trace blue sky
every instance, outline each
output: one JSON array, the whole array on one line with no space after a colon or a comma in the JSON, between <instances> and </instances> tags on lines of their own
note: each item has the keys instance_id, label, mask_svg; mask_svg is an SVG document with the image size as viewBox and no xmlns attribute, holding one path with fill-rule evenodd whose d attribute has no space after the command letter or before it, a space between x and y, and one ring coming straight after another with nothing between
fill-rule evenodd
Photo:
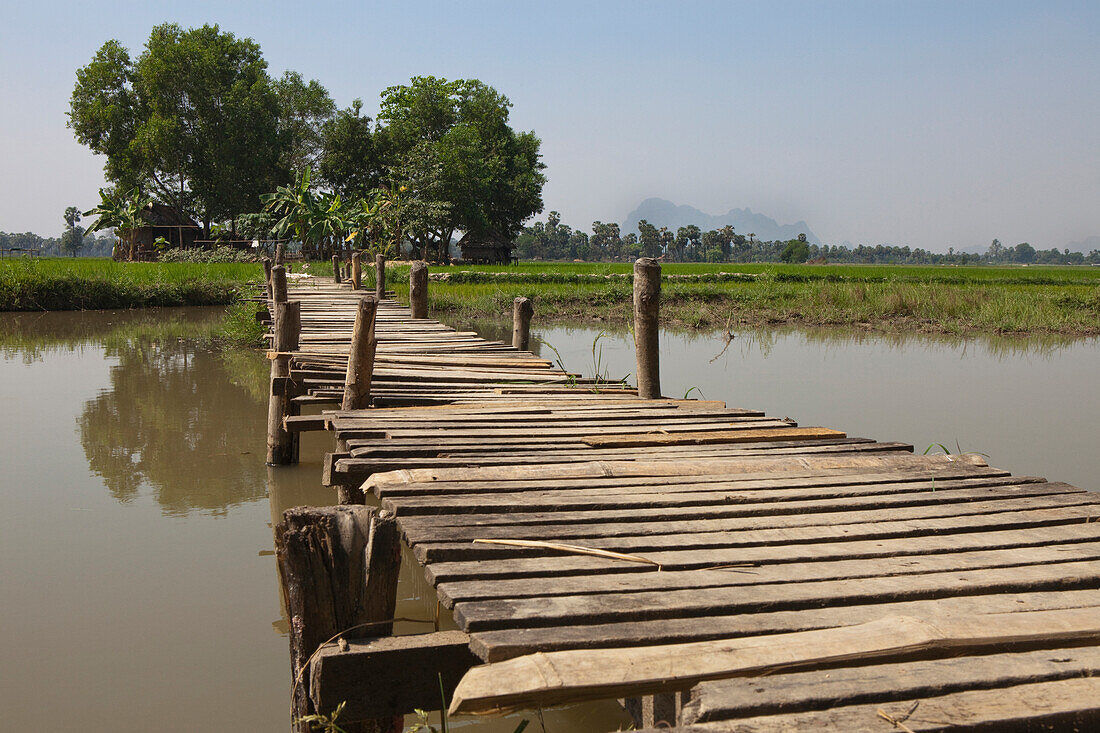
<instances>
[{"instance_id":1,"label":"blue sky","mask_svg":"<svg viewBox=\"0 0 1100 733\"><path fill-rule=\"evenodd\" d=\"M66 205L92 206L102 181L102 162L76 143L64 122L75 73L105 40L116 37L136 54L155 24L169 20L188 27L210 22L259 42L274 75L291 68L324 84L341 107L360 97L372 114L381 89L421 74L482 78L513 100L512 125L539 134L547 170L546 207L560 211L566 222L586 230L593 220L620 221L642 198L657 196L715 213L749 206L784 223L804 218L824 242L895 243L941 250L988 244L993 237L1048 248L1100 233L1100 3L932 2L448 2L444 3L120 2L103 9L85 3L1 1L0 15L0 230L58 233Z\"/></svg>"}]
</instances>

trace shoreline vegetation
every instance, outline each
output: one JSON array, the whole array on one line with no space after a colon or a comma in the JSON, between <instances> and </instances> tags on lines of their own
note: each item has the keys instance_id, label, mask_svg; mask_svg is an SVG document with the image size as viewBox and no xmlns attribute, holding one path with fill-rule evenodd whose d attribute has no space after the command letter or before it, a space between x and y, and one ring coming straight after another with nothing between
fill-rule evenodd
<instances>
[{"instance_id":1,"label":"shoreline vegetation","mask_svg":"<svg viewBox=\"0 0 1100 733\"><path fill-rule=\"evenodd\" d=\"M661 325L694 329L738 329L768 326L843 327L890 332L964 334L1055 334L1084 337L1100 335L1100 267L948 267L938 266L737 264L705 265L672 263L662 266ZM532 298L537 320L592 324L626 325L632 317L630 264L524 263L517 267L433 268L429 294L429 313L444 320L510 316L514 297ZM407 300L406 278L393 274L397 298Z\"/></svg>"},{"instance_id":2,"label":"shoreline vegetation","mask_svg":"<svg viewBox=\"0 0 1100 733\"><path fill-rule=\"evenodd\" d=\"M235 302L250 283L262 282L262 272L258 263L189 263L179 262L133 263L116 262L105 258L36 259L7 260L0 264L0 311L45 311L123 309L157 307L227 305Z\"/></svg>"},{"instance_id":3,"label":"shoreline vegetation","mask_svg":"<svg viewBox=\"0 0 1100 733\"><path fill-rule=\"evenodd\" d=\"M967 267L870 265L696 264L669 263L662 266L662 322L665 326L695 329L737 329L782 325L812 327L827 326L914 333L1100 336L1100 267ZM263 278L259 263L122 263L99 259L39 259L0 262L0 311L80 310L192 305L230 305L224 331L230 340L255 345L257 304L242 301L242 295ZM431 314L444 320L509 317L514 297L532 297L539 321L626 325L632 316L631 263L525 263L518 266L432 266L429 305ZM408 263L392 262L387 275L399 301L408 301ZM331 278L331 263L295 264L295 270ZM373 268L364 268L364 291L373 290Z\"/></svg>"}]
</instances>

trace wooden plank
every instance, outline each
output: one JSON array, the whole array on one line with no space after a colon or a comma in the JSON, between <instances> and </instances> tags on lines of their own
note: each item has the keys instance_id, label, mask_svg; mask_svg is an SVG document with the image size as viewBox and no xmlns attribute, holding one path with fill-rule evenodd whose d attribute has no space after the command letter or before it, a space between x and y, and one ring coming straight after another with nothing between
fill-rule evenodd
<instances>
[{"instance_id":1,"label":"wooden plank","mask_svg":"<svg viewBox=\"0 0 1100 733\"><path fill-rule=\"evenodd\" d=\"M677 445L700 445L712 443L736 443L769 440L810 440L818 438L842 438L847 436L843 432L821 427L793 428L775 428L731 431L731 430L708 432L703 431L669 432L670 434L651 434L654 429L658 432L665 432L664 427L656 427L642 435L624 432L617 434L585 435L581 441L595 448Z\"/></svg>"},{"instance_id":2,"label":"wooden plank","mask_svg":"<svg viewBox=\"0 0 1100 733\"><path fill-rule=\"evenodd\" d=\"M875 557L880 554L932 552L944 547L984 549L1038 544L1063 538L1087 540L1100 536L1100 523L1082 521L1082 512L1075 507L1059 507L1018 512L1006 511L996 513L891 521L870 521L845 525L826 524L769 530L748 529L734 537L718 537L712 541L691 546L692 536L659 536L656 542L578 540L565 536L551 539L613 551L642 555L668 569L698 569L745 562L773 562L810 557L835 558ZM468 578L503 579L602 573L644 572L645 568L584 557L549 552L503 553L496 555L462 552L454 544L418 544L415 549L418 559L432 563L425 570L432 583L452 582ZM450 561L432 559L449 557L466 558ZM1089 507L1095 512L1100 506L1094 503ZM660 545L663 549L651 549L648 545Z\"/></svg>"},{"instance_id":3,"label":"wooden plank","mask_svg":"<svg viewBox=\"0 0 1100 733\"><path fill-rule=\"evenodd\" d=\"M890 702L847 706L829 710L749 718L677 727L679 733L748 732L759 733L838 730L899 730L879 714L884 714L915 733L968 730L1027 731L1095 731L1100 724L1100 677L1086 676L1079 678L1014 685L1008 688L985 690L970 690L932 697L917 697ZM1069 658L1061 650L1051 658Z\"/></svg>"},{"instance_id":4,"label":"wooden plank","mask_svg":"<svg viewBox=\"0 0 1100 733\"><path fill-rule=\"evenodd\" d=\"M675 465L651 461L595 461L565 466L501 467L450 469L397 470L371 477L370 488L392 484L456 480L467 481L500 480L528 481L543 478L573 478L586 477L708 475L763 472L785 473L850 468L926 468L930 474L959 465L986 466L980 456L917 456L901 453L884 456L811 456L807 457L720 459L685 462Z\"/></svg>"},{"instance_id":5,"label":"wooden plank","mask_svg":"<svg viewBox=\"0 0 1100 733\"><path fill-rule=\"evenodd\" d=\"M608 648L670 643L794 632L851 625L871 621L887 615L932 616L950 614L1005 613L1100 606L1100 589L1004 593L994 595L952 596L938 599L828 607L792 611L758 612L690 618L658 619L590 625L574 625L478 632L471 635L471 649L484 661L499 661L526 654L576 648Z\"/></svg>"},{"instance_id":6,"label":"wooden plank","mask_svg":"<svg viewBox=\"0 0 1100 733\"><path fill-rule=\"evenodd\" d=\"M1063 491L1049 484L1029 483L1012 486L985 486L973 489L945 487L937 486L921 491L923 484L894 491L847 492L835 490L819 497L785 496L743 497L732 491L651 493L590 496L575 493L565 496L554 494L547 496L538 492L503 494L403 496L383 498L383 505L399 515L426 514L489 514L499 519L498 523L524 523L523 513L550 512L571 513L568 517L562 515L561 521L591 521L591 517L572 516L573 512L605 512L625 508L675 507L686 509L705 506L704 517L743 516L801 511L828 511L836 507L855 509L904 503L967 501L974 498L1036 495ZM1082 491L1068 486L1067 491Z\"/></svg>"},{"instance_id":7,"label":"wooden plank","mask_svg":"<svg viewBox=\"0 0 1100 733\"><path fill-rule=\"evenodd\" d=\"M968 594L1087 588L1100 584L1100 561L1084 561L899 576L710 589L706 594L693 590L623 593L608 595L564 595L546 598L494 600L455 604L454 615L459 627L468 632L494 629L560 625L751 612L769 609L777 611L845 604L910 600Z\"/></svg>"},{"instance_id":8,"label":"wooden plank","mask_svg":"<svg viewBox=\"0 0 1100 733\"><path fill-rule=\"evenodd\" d=\"M742 680L724 680L701 683L692 689L690 702L683 707L679 722L689 724L764 715L823 710L849 705L891 702L942 695L973 689L996 689L1031 683L1100 675L1100 647L1088 647L930 660L917 660L902 664L887 664L773 675L757 677L750 686ZM1012 696L1012 691L1005 690L1005 697Z\"/></svg>"},{"instance_id":9,"label":"wooden plank","mask_svg":"<svg viewBox=\"0 0 1100 733\"><path fill-rule=\"evenodd\" d=\"M704 680L768 674L780 670L817 667L824 664L860 660L900 658L922 652L956 652L985 647L1040 642L1048 645L1100 639L1100 613L1094 608L972 616L945 616L930 620L906 616L893 616L855 626L740 639L607 650L577 650L537 654L472 668L457 686L451 707L451 714L498 712L517 708L546 706L572 701L641 695L689 687Z\"/></svg>"},{"instance_id":10,"label":"wooden plank","mask_svg":"<svg viewBox=\"0 0 1100 733\"><path fill-rule=\"evenodd\" d=\"M623 503L612 508L572 509L540 506L517 507L518 512L506 514L491 511L478 514L472 506L470 512L478 525L511 525L557 523L592 523L666 516L670 508L676 508L678 518L683 520L756 516L801 512L822 513L929 504L943 504L1014 497L1038 496L1056 493L1077 493L1083 491L1072 487L1064 488L1049 484L1030 483L1013 486L993 486L989 487L933 490L805 501L769 502L739 504L734 500L694 507L689 499L680 499L684 494L675 494L666 501L650 501L649 505L630 506ZM383 506L401 516L430 511L428 506L409 507L404 499L384 499ZM447 506L449 516L465 513L461 507ZM621 509L629 507L631 511L626 515ZM448 524L456 523L454 519L445 519Z\"/></svg>"},{"instance_id":11,"label":"wooden plank","mask_svg":"<svg viewBox=\"0 0 1100 733\"><path fill-rule=\"evenodd\" d=\"M650 591L741 587L777 583L793 583L811 581L829 581L914 574L1100 559L1100 542L1077 542L1070 544L1016 546L1004 549L965 551L949 550L937 553L847 560L819 560L807 558L800 562L766 564L746 562L722 569L678 571L663 569L646 572L505 580L474 580L441 584L436 588L441 602L450 607L459 602L558 596L627 593Z\"/></svg>"}]
</instances>

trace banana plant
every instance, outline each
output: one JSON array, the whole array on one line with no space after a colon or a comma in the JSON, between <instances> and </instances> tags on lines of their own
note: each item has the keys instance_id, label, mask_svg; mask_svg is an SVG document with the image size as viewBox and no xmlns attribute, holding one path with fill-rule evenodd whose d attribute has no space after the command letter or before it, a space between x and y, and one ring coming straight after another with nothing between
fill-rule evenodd
<instances>
[{"instance_id":1,"label":"banana plant","mask_svg":"<svg viewBox=\"0 0 1100 733\"><path fill-rule=\"evenodd\" d=\"M283 237L290 235L302 243L303 249L307 249L316 233L320 210L318 198L312 188L310 168L296 172L294 183L284 186L278 187L274 193L261 195L261 200L265 206L264 211L280 218L273 228L277 235Z\"/></svg>"},{"instance_id":2,"label":"banana plant","mask_svg":"<svg viewBox=\"0 0 1100 733\"><path fill-rule=\"evenodd\" d=\"M101 200L97 207L82 213L82 217L96 215L96 219L86 231L90 233L106 229L114 229L120 240L127 241L128 259L132 261L135 255L135 233L145 222L141 212L149 202L141 198L139 189L135 188L122 194L113 193L106 189L99 189Z\"/></svg>"}]
</instances>

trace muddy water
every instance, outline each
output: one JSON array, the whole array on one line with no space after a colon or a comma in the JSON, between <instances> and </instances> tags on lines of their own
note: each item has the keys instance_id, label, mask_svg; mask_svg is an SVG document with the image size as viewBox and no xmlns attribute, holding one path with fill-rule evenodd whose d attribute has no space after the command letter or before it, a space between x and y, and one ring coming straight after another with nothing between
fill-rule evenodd
<instances>
[{"instance_id":1,"label":"muddy water","mask_svg":"<svg viewBox=\"0 0 1100 733\"><path fill-rule=\"evenodd\" d=\"M846 431L850 435L911 444L919 451L984 453L989 463L1022 475L1036 475L1100 491L1100 340L1095 339L911 336L836 330L782 330L732 333L663 333L661 339L661 380L664 395L722 400L731 406L760 409L773 416L788 416L806 426L824 426ZM635 371L632 335L589 328L549 327L532 329L539 353L589 377L598 373L614 380ZM510 342L510 323L471 323L484 334Z\"/></svg>"},{"instance_id":2,"label":"muddy water","mask_svg":"<svg viewBox=\"0 0 1100 733\"><path fill-rule=\"evenodd\" d=\"M322 433L303 436L301 465L270 470L263 463L268 361L257 353L220 351L209 340L221 312L217 309L172 309L155 311L0 315L0 661L0 729L61 731L194 730L288 731L289 669L286 623L272 550L272 522L287 506L333 503L333 493L320 486L321 457L332 441ZM613 730L625 721L616 705L585 705L545 712L547 730ZM437 605L411 559L406 559L397 615L431 621ZM511 732L520 719L491 724L455 720L454 729ZM402 634L431 630L431 623L400 623Z\"/></svg>"},{"instance_id":3,"label":"muddy water","mask_svg":"<svg viewBox=\"0 0 1100 733\"><path fill-rule=\"evenodd\" d=\"M321 455L332 444L325 434L304 435L301 465L276 469L263 466L267 361L255 353L218 351L209 341L218 310L183 309L120 313L0 314L0 703L4 730L287 730L289 689L286 628L272 551L271 522L289 505L332 503L332 493L319 485ZM720 334L666 335L661 342L665 394L701 396L883 440L901 440L923 448L933 443L988 453L994 465L1099 489L1100 347L1096 341L906 339L837 332L790 332L738 334L727 344ZM629 334L603 336L591 329L548 328L535 330L575 371L621 376L634 370ZM545 712L546 730L614 730L625 721L614 705L585 705ZM406 559L397 614L422 621L434 619L436 604L413 561ZM511 732L519 720L489 724L458 720L455 729ZM477 324L487 337L510 339L510 324ZM429 630L431 625L412 621L398 625L402 634Z\"/></svg>"}]
</instances>

